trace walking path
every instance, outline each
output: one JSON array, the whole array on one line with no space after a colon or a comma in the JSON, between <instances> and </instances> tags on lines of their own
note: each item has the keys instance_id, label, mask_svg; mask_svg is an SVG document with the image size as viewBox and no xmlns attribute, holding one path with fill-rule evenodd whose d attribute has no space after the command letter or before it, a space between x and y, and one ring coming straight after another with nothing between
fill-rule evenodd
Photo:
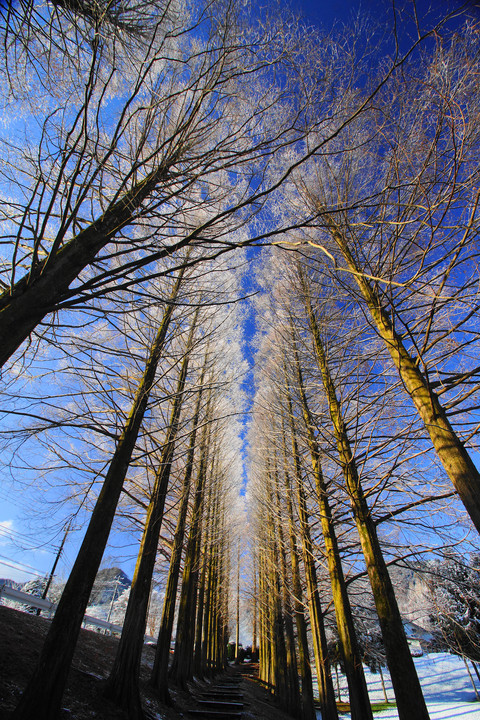
<instances>
[{"instance_id":1,"label":"walking path","mask_svg":"<svg viewBox=\"0 0 480 720\"><path fill-rule=\"evenodd\" d=\"M231 665L227 672L219 678L215 678L211 683L205 682L198 685L192 694L192 703L190 707L183 709L187 717L209 720L291 720L290 716L279 709L271 696L256 679L257 665Z\"/></svg>"}]
</instances>

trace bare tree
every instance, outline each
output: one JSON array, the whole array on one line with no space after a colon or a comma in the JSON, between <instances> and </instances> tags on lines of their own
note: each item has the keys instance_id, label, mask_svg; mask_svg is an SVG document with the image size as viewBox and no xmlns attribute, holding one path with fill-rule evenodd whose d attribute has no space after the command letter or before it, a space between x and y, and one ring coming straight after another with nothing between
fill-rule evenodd
<instances>
[{"instance_id":1,"label":"bare tree","mask_svg":"<svg viewBox=\"0 0 480 720\"><path fill-rule=\"evenodd\" d=\"M162 702L171 703L167 682L169 661L169 654L174 620L177 591L180 574L181 560L187 516L189 495L191 488L191 481L194 465L194 455L197 448L196 437L199 422L207 358L207 354L200 379L197 401L192 422L192 427L182 486L181 503L179 510L173 544L160 628L158 637L156 654L150 682L157 692Z\"/></svg>"},{"instance_id":2,"label":"bare tree","mask_svg":"<svg viewBox=\"0 0 480 720\"><path fill-rule=\"evenodd\" d=\"M424 425L439 458L476 527L480 531L480 475L465 444L477 431L475 423L461 426L468 407L476 407L478 369L474 349L478 342L478 330L475 318L478 302L475 280L478 263L478 169L473 161L478 149L478 85L470 70L477 52L470 27L439 41L432 52L425 51L393 76L387 92L377 94L377 108L364 116L349 139L351 149L339 142L337 159L318 162L310 178L299 179L300 192L319 212L320 220L316 237L310 233L306 241L329 259L333 280L349 290L369 315L377 335L383 340L404 387ZM458 428L453 426L453 416L459 417Z\"/></svg>"},{"instance_id":3,"label":"bare tree","mask_svg":"<svg viewBox=\"0 0 480 720\"><path fill-rule=\"evenodd\" d=\"M30 716L33 707L41 707L45 718L55 716L59 709L65 683L88 600L108 538L119 499L143 418L146 411L159 360L163 351L167 331L175 307L174 302L180 290L183 274L182 272L173 287L170 305L166 307L163 318L146 362L144 372L135 394L127 422L119 438L80 549L59 603L42 651L42 655L32 678L15 712L17 718Z\"/></svg>"},{"instance_id":4,"label":"bare tree","mask_svg":"<svg viewBox=\"0 0 480 720\"><path fill-rule=\"evenodd\" d=\"M113 666L108 679L105 694L118 704L127 709L132 719L143 717L139 689L139 681L141 658L147 619L148 604L160 533L177 437L180 426L180 417L189 367L190 357L192 351L199 313L198 308L193 319L180 372L165 441L156 475L153 489L149 504L126 613L119 645Z\"/></svg>"},{"instance_id":5,"label":"bare tree","mask_svg":"<svg viewBox=\"0 0 480 720\"><path fill-rule=\"evenodd\" d=\"M39 30L28 44L40 83L26 82L23 70L10 79L13 89L8 98L9 112L18 119L26 117L24 133L29 142L5 141L2 180L5 188L2 216L4 255L2 266L1 325L5 339L1 357L2 365L46 317L62 308L82 306L112 290L146 281L135 272L145 267L147 279L160 273L154 263L188 245L203 246L205 256L213 257L261 235L252 226L250 235L234 236L233 231L243 228L250 218L253 223L270 193L275 191L292 164L284 151L306 131L300 115L307 98L299 99L299 108L291 107L288 91L275 81L274 66L281 67L284 80L299 50L296 37L275 23L248 28L238 7L219 0L218 4L157 8L148 40L126 48L115 36L107 49L98 32L87 44L62 10L46 9L47 39ZM74 59L67 56L65 46L72 43Z\"/></svg>"}]
</instances>

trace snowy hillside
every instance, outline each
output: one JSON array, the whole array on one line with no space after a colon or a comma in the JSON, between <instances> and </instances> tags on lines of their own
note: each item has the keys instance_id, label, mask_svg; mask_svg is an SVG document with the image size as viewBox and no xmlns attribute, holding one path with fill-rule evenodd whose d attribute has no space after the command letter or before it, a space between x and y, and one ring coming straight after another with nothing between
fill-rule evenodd
<instances>
[{"instance_id":1,"label":"snowy hillside","mask_svg":"<svg viewBox=\"0 0 480 720\"><path fill-rule=\"evenodd\" d=\"M456 656L445 653L432 653L414 659L423 690L428 709L432 720L480 720L480 704L477 700L468 672L462 659ZM372 702L384 702L384 697L379 674L371 674L366 667L366 678ZM384 720L398 720L398 714L395 709L375 713L375 717ZM394 696L388 673L385 669L384 674L385 683L389 700L393 700ZM346 681L343 685L343 696L347 698ZM342 720L350 719L350 714L341 714ZM470 672L475 676L474 671L469 661ZM476 683L480 695L480 684L477 679Z\"/></svg>"}]
</instances>

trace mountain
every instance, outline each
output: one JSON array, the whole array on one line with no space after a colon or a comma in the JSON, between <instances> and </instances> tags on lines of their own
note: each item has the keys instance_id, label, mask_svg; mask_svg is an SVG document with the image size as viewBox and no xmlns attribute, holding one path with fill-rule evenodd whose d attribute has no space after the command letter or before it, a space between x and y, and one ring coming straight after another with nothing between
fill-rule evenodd
<instances>
[{"instance_id":1,"label":"mountain","mask_svg":"<svg viewBox=\"0 0 480 720\"><path fill-rule=\"evenodd\" d=\"M131 587L131 581L125 573L119 567L103 568L98 573L89 600L89 606L106 604L110 603L114 595L116 599L127 589Z\"/></svg>"},{"instance_id":2,"label":"mountain","mask_svg":"<svg viewBox=\"0 0 480 720\"><path fill-rule=\"evenodd\" d=\"M15 589L20 590L22 587L23 583L20 583L7 578L0 578L0 587L4 586L11 587Z\"/></svg>"}]
</instances>

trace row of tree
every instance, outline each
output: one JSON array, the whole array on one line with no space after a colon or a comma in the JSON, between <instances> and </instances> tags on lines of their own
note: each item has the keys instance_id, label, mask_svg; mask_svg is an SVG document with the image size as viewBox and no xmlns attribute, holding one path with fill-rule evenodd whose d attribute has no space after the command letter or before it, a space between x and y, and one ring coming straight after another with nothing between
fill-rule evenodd
<instances>
[{"instance_id":1,"label":"row of tree","mask_svg":"<svg viewBox=\"0 0 480 720\"><path fill-rule=\"evenodd\" d=\"M272 71L298 44L275 23L247 27L243 11L225 2L192 4L155 0L133 8L109 3L22 3L2 8L3 107L10 122L2 143L2 291L0 304L4 374L5 460L12 472L26 482L30 471L53 504L62 496L86 533L59 603L37 667L14 715L19 718L37 715L51 719L57 715L82 619L112 528L140 533L140 546L118 653L104 692L134 717L140 717L139 668L158 542L169 562L157 656L151 681L161 698L167 701L170 642L177 617L175 652L170 674L177 683L223 667L227 643L230 560L232 495L239 479L235 417L241 409L235 388L243 373L236 356L236 314L230 305L238 296L231 270L216 257L253 239L243 229L260 212L266 195L278 185L286 169L272 153L305 132L286 102L287 86L271 83ZM254 88L242 82L238 68L251 77Z\"/></svg>"},{"instance_id":2,"label":"row of tree","mask_svg":"<svg viewBox=\"0 0 480 720\"><path fill-rule=\"evenodd\" d=\"M241 428L235 418L244 411L239 386L246 368L239 348L239 265L245 262L240 246L276 243L284 248L265 255L259 277L269 296L257 304L260 331L252 460L261 674L293 712L300 704L305 718L313 715L307 611L324 719L336 718L324 622L331 595L354 718L371 716L346 582L368 573L401 718L428 717L386 566L411 544L410 527L395 521L422 522L429 535L445 533L454 487L478 531L480 527L480 476L470 455L477 436L477 280L479 99L478 86L478 27L471 22L453 32L415 16L416 36L403 53L404 38L369 28L322 39L278 13L258 15L243 3L152 0L139 7L81 1L40 5L32 1L1 9L4 108L11 120L2 143L2 248L0 311L4 460L12 472L63 495L87 529L34 674L14 716L55 718L87 602L112 529L137 530L140 546L119 651L105 692L137 718L141 715L138 671L159 539L170 564L153 684L167 700L168 654L177 598L179 607L172 675L178 682L222 666L226 645L234 488L240 485ZM405 536L392 545L385 527ZM424 510L434 506L438 515L433 523Z\"/></svg>"},{"instance_id":3,"label":"row of tree","mask_svg":"<svg viewBox=\"0 0 480 720\"><path fill-rule=\"evenodd\" d=\"M447 479L451 481L478 531L479 474L466 443L476 450L478 419L478 367L475 358L479 342L477 265L478 205L477 131L478 91L471 70L477 59L476 29L455 35L394 76L385 91L376 92L375 107L362 114L330 148L330 157L315 158L292 174L285 201L300 208L305 204L318 213L314 226L285 236L282 248L263 261L261 281L269 290L261 312L255 427L252 437L253 507L258 517L256 562L260 592L259 617L262 676L290 708L298 707L297 663L308 693L303 690L303 717L312 717L311 681L302 664L308 656L300 613L308 612L323 718L337 718L327 647L328 607L332 605L342 664L347 676L353 718L372 717L360 652L352 610L357 575L368 575L400 718L429 718L412 660L387 565L462 540L461 532L447 531L458 508ZM279 567L276 557L291 558ZM297 618L297 634L293 633L292 618ZM271 525L259 522L268 513Z\"/></svg>"},{"instance_id":4,"label":"row of tree","mask_svg":"<svg viewBox=\"0 0 480 720\"><path fill-rule=\"evenodd\" d=\"M238 418L234 403L240 400L235 326L238 314L228 301L236 296L235 280L230 268L218 265L204 276L186 267L163 282L166 299L149 308L129 304L130 311L92 321L88 329L57 329L57 345L22 372L23 383L43 366L43 384L28 396L30 423L7 435L18 465L35 450L49 483L69 472L66 509L75 515L88 505L88 528L63 592L38 667L15 713L26 718L39 703L46 719L58 711L77 636L111 530L139 536L139 550L117 655L104 693L126 709L132 718L142 716L139 686L140 664L159 543L163 555L165 596L155 665L151 682L161 700L168 701L168 672L173 682L182 684L195 675L210 673L224 666L228 631L228 587L231 570L232 517L226 510L236 504L239 469L235 453ZM169 669L171 639L176 634L174 665ZM65 502L56 510L64 517ZM111 303L122 303L121 292Z\"/></svg>"},{"instance_id":5,"label":"row of tree","mask_svg":"<svg viewBox=\"0 0 480 720\"><path fill-rule=\"evenodd\" d=\"M263 306L264 327L259 350L258 384L252 433L252 510L257 519L254 526L262 677L292 711L302 706L299 717L312 717L312 687L306 626L309 622L323 717L338 717L329 666L328 637L337 637L340 661L348 681L352 718L372 716L362 665L367 650L364 636L357 638L361 617L368 618L374 605L400 716L428 717L387 566L392 563L413 564L424 555L440 551L445 543L466 547L462 513L438 466L425 446L422 427L413 417L390 370L388 355L377 345L372 353L370 329L345 296L308 285L308 258L275 254L270 271L268 308ZM361 577L368 575L370 591ZM437 577L430 566L426 572ZM458 519L452 530L452 516ZM448 622L446 613L439 622Z\"/></svg>"}]
</instances>

